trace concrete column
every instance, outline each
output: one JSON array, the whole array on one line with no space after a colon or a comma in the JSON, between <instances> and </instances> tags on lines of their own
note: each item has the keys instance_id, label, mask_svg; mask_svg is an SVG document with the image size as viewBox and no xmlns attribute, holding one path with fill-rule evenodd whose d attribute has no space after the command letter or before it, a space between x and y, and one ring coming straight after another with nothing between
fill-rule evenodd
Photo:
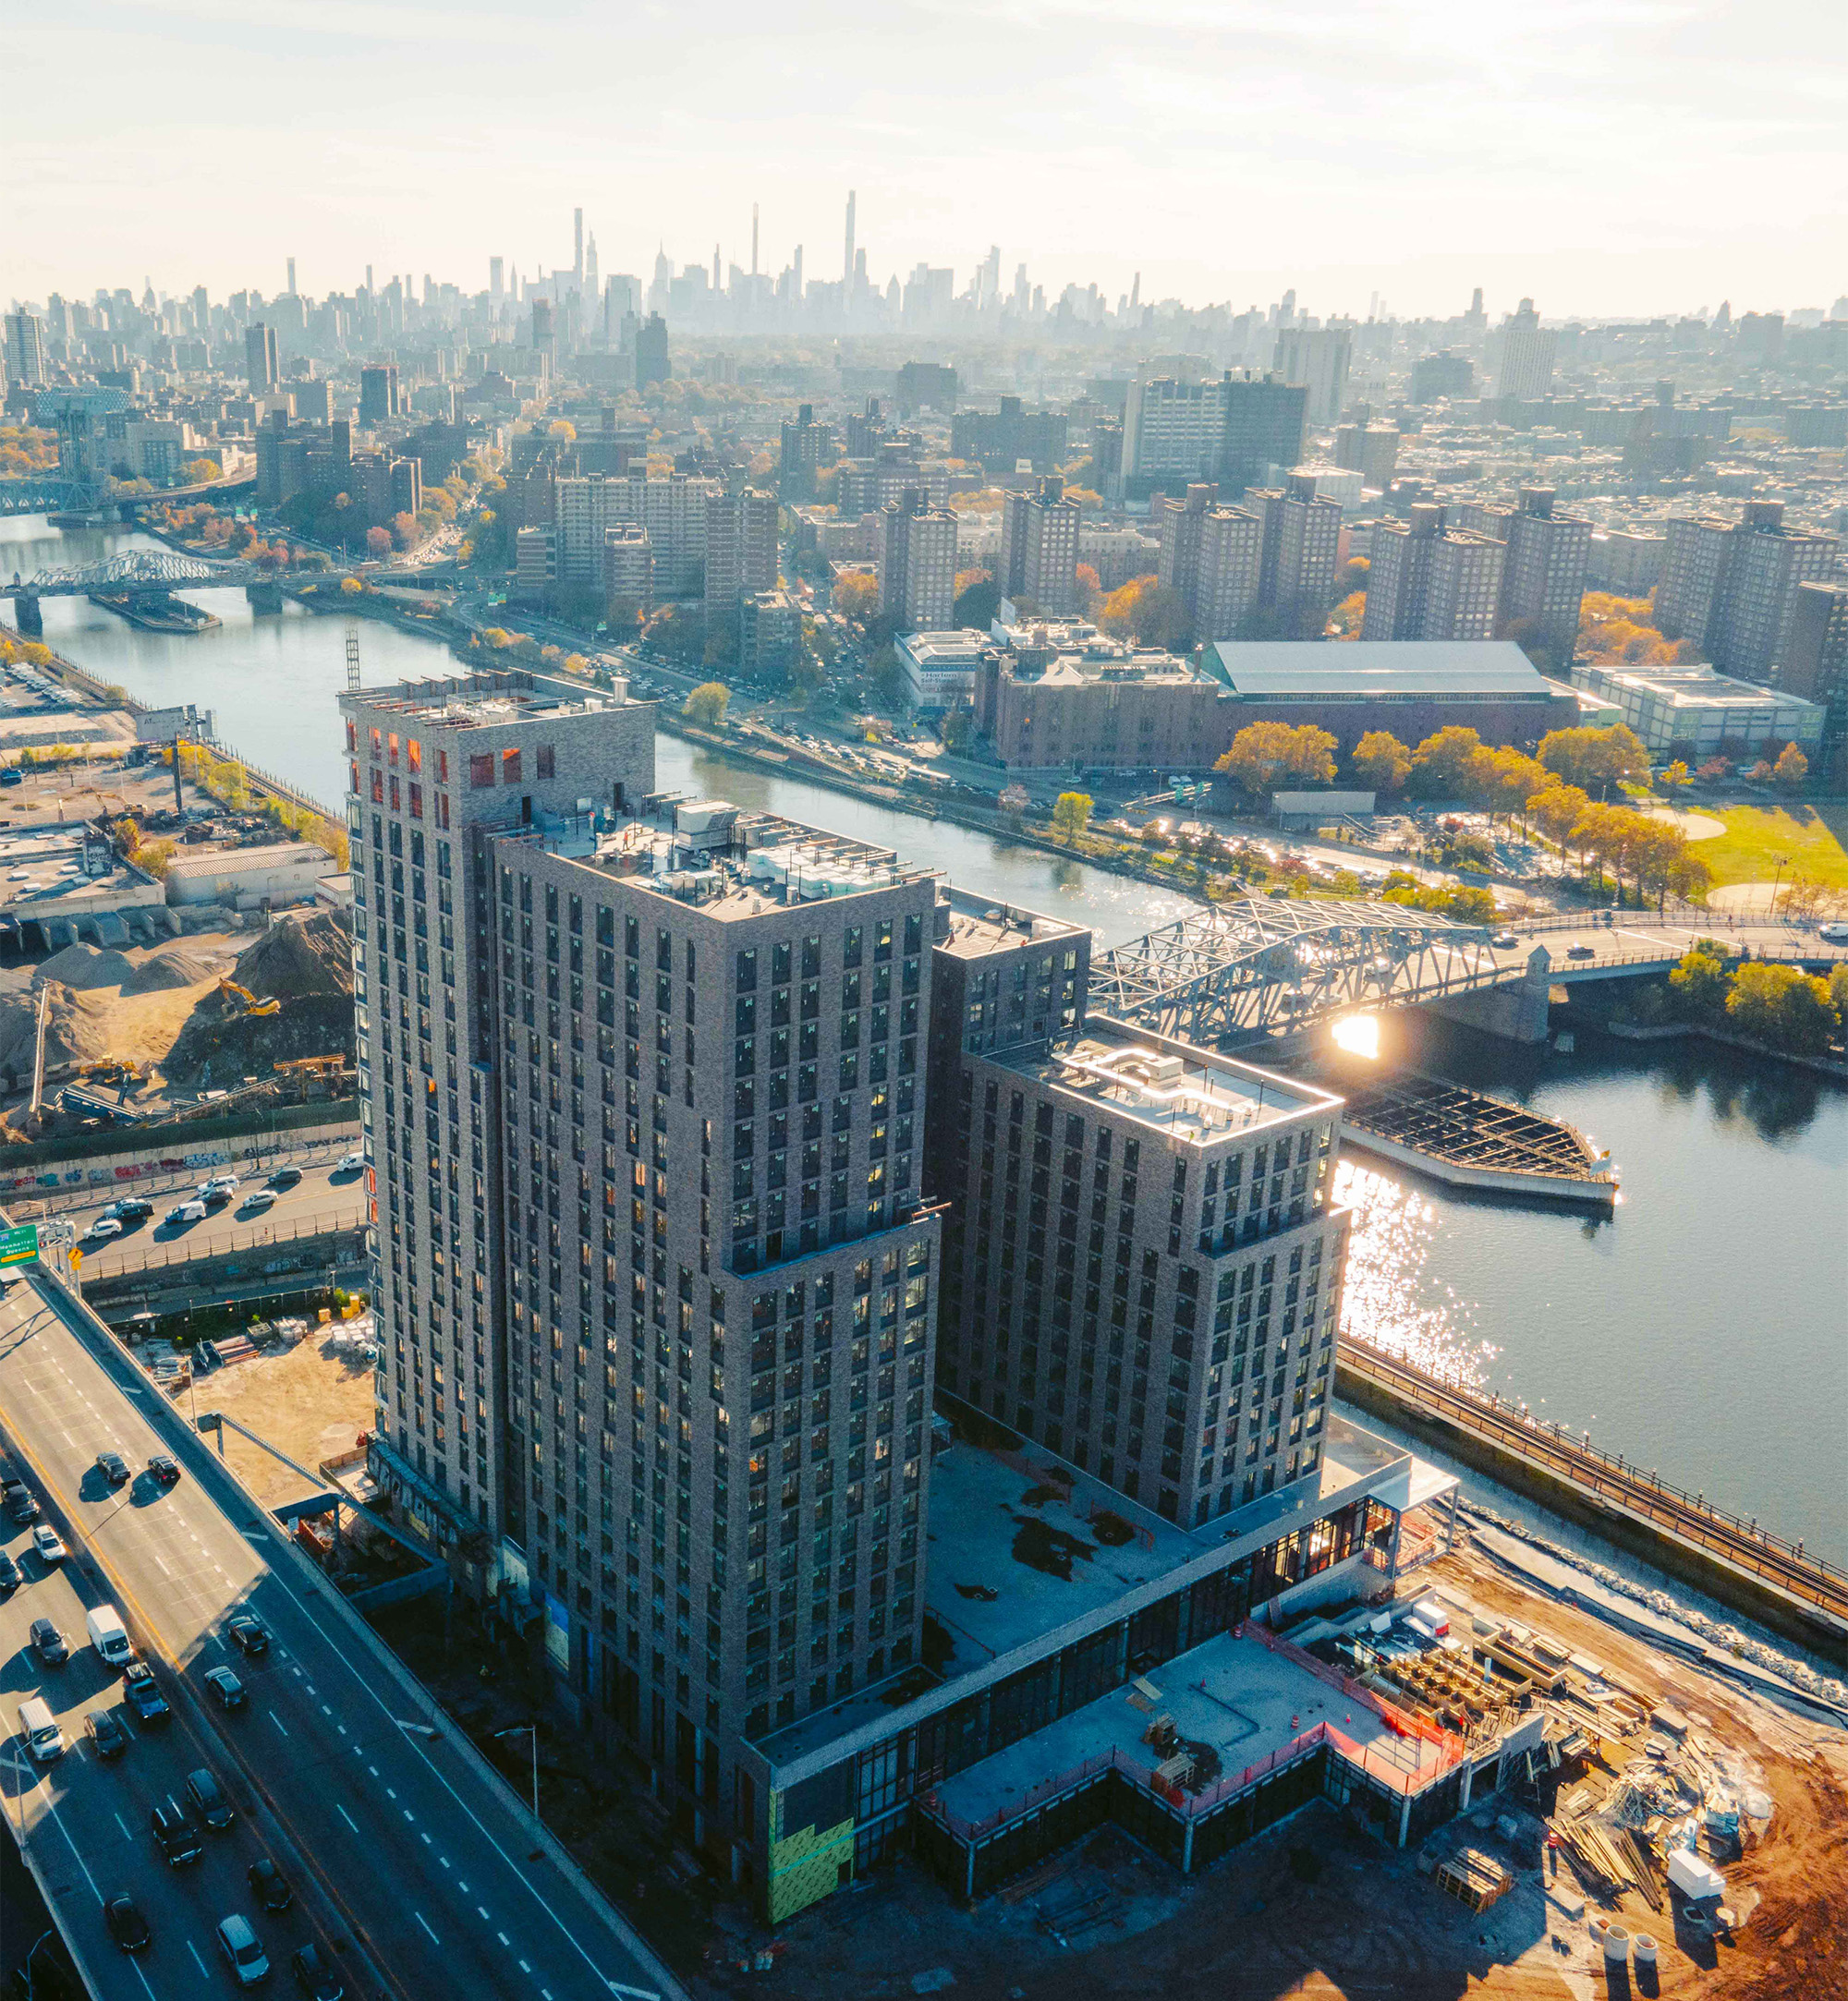
<instances>
[{"instance_id":1,"label":"concrete column","mask_svg":"<svg viewBox=\"0 0 1848 2001\"><path fill-rule=\"evenodd\" d=\"M1195 1829L1193 1821L1189 1820L1185 1824L1181 1870L1184 1875L1190 1874Z\"/></svg>"},{"instance_id":2,"label":"concrete column","mask_svg":"<svg viewBox=\"0 0 1848 2001\"><path fill-rule=\"evenodd\" d=\"M1427 1003L1436 1015L1517 1043L1537 1044L1546 1041L1551 961L1545 945L1536 945L1518 981L1460 993Z\"/></svg>"},{"instance_id":3,"label":"concrete column","mask_svg":"<svg viewBox=\"0 0 1848 2001\"><path fill-rule=\"evenodd\" d=\"M1475 1765L1465 1762L1462 1777L1458 1811L1459 1814L1467 1811L1471 1801Z\"/></svg>"},{"instance_id":4,"label":"concrete column","mask_svg":"<svg viewBox=\"0 0 1848 2001\"><path fill-rule=\"evenodd\" d=\"M1411 1804L1411 1795L1408 1791L1404 1797L1395 1846L1402 1849L1406 1845L1409 1833L1409 1823Z\"/></svg>"},{"instance_id":5,"label":"concrete column","mask_svg":"<svg viewBox=\"0 0 1848 2001\"><path fill-rule=\"evenodd\" d=\"M42 637L43 629L40 600L35 592L22 592L14 600L15 624L18 630L23 637Z\"/></svg>"}]
</instances>

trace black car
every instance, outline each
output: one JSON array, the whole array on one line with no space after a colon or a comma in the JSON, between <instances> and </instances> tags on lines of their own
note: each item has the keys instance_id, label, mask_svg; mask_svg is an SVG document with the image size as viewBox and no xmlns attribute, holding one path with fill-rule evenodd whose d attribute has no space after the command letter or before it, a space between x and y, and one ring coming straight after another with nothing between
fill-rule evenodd
<instances>
[{"instance_id":1,"label":"black car","mask_svg":"<svg viewBox=\"0 0 1848 2001\"><path fill-rule=\"evenodd\" d=\"M118 1200L115 1206L116 1214L125 1221L144 1219L152 1215L154 1207L153 1202L146 1198L130 1196Z\"/></svg>"},{"instance_id":2,"label":"black car","mask_svg":"<svg viewBox=\"0 0 1848 2001\"><path fill-rule=\"evenodd\" d=\"M16 1523L30 1523L39 1520L42 1510L37 1499L23 1484L17 1482L7 1488L6 1495L6 1508L8 1517Z\"/></svg>"},{"instance_id":3,"label":"black car","mask_svg":"<svg viewBox=\"0 0 1848 2001\"><path fill-rule=\"evenodd\" d=\"M151 1819L154 1837L169 1865L177 1867L199 1859L203 1851L203 1845L198 1830L188 1814L175 1803L164 1802L152 1810Z\"/></svg>"},{"instance_id":4,"label":"black car","mask_svg":"<svg viewBox=\"0 0 1848 2001\"><path fill-rule=\"evenodd\" d=\"M180 1477L180 1471L171 1457L164 1454L156 1454L150 1459L147 1465L147 1472L160 1487L170 1487L177 1483Z\"/></svg>"},{"instance_id":5,"label":"black car","mask_svg":"<svg viewBox=\"0 0 1848 2001\"><path fill-rule=\"evenodd\" d=\"M253 1657L263 1655L268 1651L270 1637L263 1622L254 1615L239 1614L229 1619L226 1629L227 1635L245 1655Z\"/></svg>"},{"instance_id":6,"label":"black car","mask_svg":"<svg viewBox=\"0 0 1848 2001\"><path fill-rule=\"evenodd\" d=\"M30 1645L43 1666L48 1668L64 1666L69 1658L68 1643L52 1619L41 1618L32 1621L30 1630Z\"/></svg>"},{"instance_id":7,"label":"black car","mask_svg":"<svg viewBox=\"0 0 1848 2001\"><path fill-rule=\"evenodd\" d=\"M344 2001L345 1987L313 1944L298 1947L291 1956L290 1966L299 1992L310 2001Z\"/></svg>"},{"instance_id":8,"label":"black car","mask_svg":"<svg viewBox=\"0 0 1848 2001\"><path fill-rule=\"evenodd\" d=\"M170 1707L151 1668L140 1658L132 1658L126 1664L124 1671L124 1696L138 1719L144 1724L164 1719L171 1715Z\"/></svg>"},{"instance_id":9,"label":"black car","mask_svg":"<svg viewBox=\"0 0 1848 2001\"><path fill-rule=\"evenodd\" d=\"M104 1907L105 1921L113 1939L123 1952L131 1954L144 1949L151 1942L151 1928L131 1898L126 1894L120 1894L108 1900Z\"/></svg>"},{"instance_id":10,"label":"black car","mask_svg":"<svg viewBox=\"0 0 1848 2001\"><path fill-rule=\"evenodd\" d=\"M249 1883L263 1910L274 1912L286 1909L294 1901L292 1889L275 1863L267 1858L261 1858L250 1865L247 1874Z\"/></svg>"},{"instance_id":11,"label":"black car","mask_svg":"<svg viewBox=\"0 0 1848 2001\"><path fill-rule=\"evenodd\" d=\"M85 1728L100 1759L112 1760L125 1753L130 1742L128 1734L117 1717L109 1709L99 1709L89 1712L85 1718Z\"/></svg>"},{"instance_id":12,"label":"black car","mask_svg":"<svg viewBox=\"0 0 1848 2001\"><path fill-rule=\"evenodd\" d=\"M268 1177L266 1186L275 1190L285 1190L298 1185L303 1179L303 1170L296 1167L283 1167Z\"/></svg>"},{"instance_id":13,"label":"black car","mask_svg":"<svg viewBox=\"0 0 1848 2001\"><path fill-rule=\"evenodd\" d=\"M106 1450L98 1454L95 1462L96 1469L103 1474L112 1489L125 1486L130 1478L130 1470L125 1457L119 1451Z\"/></svg>"},{"instance_id":14,"label":"black car","mask_svg":"<svg viewBox=\"0 0 1848 2001\"><path fill-rule=\"evenodd\" d=\"M185 1783L186 1795L206 1827L211 1831L224 1833L232 1826L235 1815L229 1801L218 1780L209 1769L202 1767L189 1773Z\"/></svg>"},{"instance_id":15,"label":"black car","mask_svg":"<svg viewBox=\"0 0 1848 2001\"><path fill-rule=\"evenodd\" d=\"M0 1592L8 1595L18 1586L22 1580L22 1574L18 1564L9 1553L0 1550Z\"/></svg>"}]
</instances>

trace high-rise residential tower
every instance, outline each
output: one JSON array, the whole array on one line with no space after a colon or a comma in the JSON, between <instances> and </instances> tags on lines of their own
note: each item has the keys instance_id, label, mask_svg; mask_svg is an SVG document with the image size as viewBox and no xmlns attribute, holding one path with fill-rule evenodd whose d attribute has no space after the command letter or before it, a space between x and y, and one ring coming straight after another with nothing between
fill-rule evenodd
<instances>
[{"instance_id":1,"label":"high-rise residential tower","mask_svg":"<svg viewBox=\"0 0 1848 2001\"><path fill-rule=\"evenodd\" d=\"M246 374L248 386L253 395L262 395L274 392L279 377L275 328L262 322L255 322L247 327L245 333Z\"/></svg>"},{"instance_id":2,"label":"high-rise residential tower","mask_svg":"<svg viewBox=\"0 0 1848 2001\"><path fill-rule=\"evenodd\" d=\"M1523 488L1517 507L1505 521L1506 557L1502 566L1496 627L1526 644L1542 647L1556 664L1569 664L1576 640L1592 535L1590 519L1555 510L1552 489Z\"/></svg>"},{"instance_id":3,"label":"high-rise residential tower","mask_svg":"<svg viewBox=\"0 0 1848 2001\"><path fill-rule=\"evenodd\" d=\"M1492 637L1505 555L1503 545L1488 536L1447 526L1445 507L1436 503L1415 503L1408 523L1382 522L1375 529L1360 637L1364 640L1468 640Z\"/></svg>"},{"instance_id":4,"label":"high-rise residential tower","mask_svg":"<svg viewBox=\"0 0 1848 2001\"><path fill-rule=\"evenodd\" d=\"M1026 598L1050 614L1067 615L1078 611L1076 568L1082 508L1077 502L1064 498L1064 480L1055 475L1040 479L1037 492L1011 491L1004 496L997 582L1003 599Z\"/></svg>"}]
</instances>

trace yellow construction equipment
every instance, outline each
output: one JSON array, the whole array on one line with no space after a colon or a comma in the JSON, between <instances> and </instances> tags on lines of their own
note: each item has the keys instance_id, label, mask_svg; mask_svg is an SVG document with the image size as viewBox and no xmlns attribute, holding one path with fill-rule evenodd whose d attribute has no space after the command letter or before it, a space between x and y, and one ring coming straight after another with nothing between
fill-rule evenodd
<instances>
[{"instance_id":1,"label":"yellow construction equipment","mask_svg":"<svg viewBox=\"0 0 1848 2001\"><path fill-rule=\"evenodd\" d=\"M247 988L229 979L221 977L217 988L221 998L234 1006L237 1016L265 1016L278 1013L281 1010L281 1000L273 997L259 999Z\"/></svg>"}]
</instances>

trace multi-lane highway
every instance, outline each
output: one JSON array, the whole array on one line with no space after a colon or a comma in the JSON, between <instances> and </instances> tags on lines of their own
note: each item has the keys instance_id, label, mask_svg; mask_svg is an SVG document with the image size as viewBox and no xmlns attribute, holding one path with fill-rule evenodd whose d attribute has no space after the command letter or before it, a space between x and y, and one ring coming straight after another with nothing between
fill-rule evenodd
<instances>
[{"instance_id":1,"label":"multi-lane highway","mask_svg":"<svg viewBox=\"0 0 1848 2001\"><path fill-rule=\"evenodd\" d=\"M678 1994L670 1977L535 1828L524 1807L434 1711L419 1689L82 1311L55 1292L20 1281L0 1302L0 1416L6 1450L72 1536L73 1566L53 1574L23 1553L27 1580L0 1610L7 1730L27 1693L43 1692L74 1745L58 1763L29 1769L17 1734L0 1751L0 1789L76 1938L104 2001L169 2001L232 1988L213 1934L218 1919L235 1910L250 1918L287 1984L287 1951L314 1939L344 1974L348 1995L438 2001L458 1995L556 2001ZM119 1762L102 1764L82 1736L82 1712L103 1702L122 1715L121 1686L84 1643L83 1605L105 1598L118 1606L174 1699L174 1721L144 1729L128 1720L133 1743ZM202 1862L170 1871L151 1838L151 1808L202 1764L219 1775L239 1813L230 1833L208 1836ZM152 1950L130 1962L116 1955L101 1925L101 1900L127 1887L155 1932ZM156 1452L171 1451L184 1468L179 1486L161 1493L145 1478L113 1492L93 1468L96 1453L114 1448L139 1469ZM301 1891L295 1909L272 1918L257 1910L243 1875L259 1852L273 1855ZM31 1619L52 1616L73 1642L70 1666L44 1670L23 1647ZM258 1614L274 1637L268 1656L246 1664L225 1639L225 1620L242 1608ZM204 1694L204 1671L234 1661L250 1693L247 1707L226 1715Z\"/></svg>"}]
</instances>

